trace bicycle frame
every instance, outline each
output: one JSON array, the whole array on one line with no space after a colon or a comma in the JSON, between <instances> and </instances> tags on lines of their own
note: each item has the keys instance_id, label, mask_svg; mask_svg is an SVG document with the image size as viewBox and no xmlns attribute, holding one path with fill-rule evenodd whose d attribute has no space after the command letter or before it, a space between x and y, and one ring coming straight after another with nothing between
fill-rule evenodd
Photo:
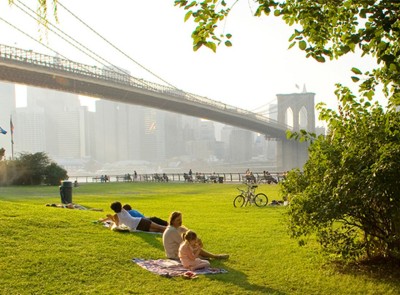
<instances>
[{"instance_id":1,"label":"bicycle frame","mask_svg":"<svg viewBox=\"0 0 400 295\"><path fill-rule=\"evenodd\" d=\"M252 184L250 184L246 182L243 184L246 184L247 188L247 191L240 188L236 188L241 192L241 195L245 198L245 202L244 206L246 206L250 201L250 204L252 204L254 203L254 199L256 194L255 193L255 189L259 186Z\"/></svg>"}]
</instances>

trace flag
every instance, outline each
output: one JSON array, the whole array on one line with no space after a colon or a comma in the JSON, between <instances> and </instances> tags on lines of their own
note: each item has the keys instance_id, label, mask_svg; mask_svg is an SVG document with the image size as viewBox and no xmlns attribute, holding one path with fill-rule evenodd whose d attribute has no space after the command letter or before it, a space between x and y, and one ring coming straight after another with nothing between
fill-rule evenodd
<instances>
[{"instance_id":1,"label":"flag","mask_svg":"<svg viewBox=\"0 0 400 295\"><path fill-rule=\"evenodd\" d=\"M3 134L7 134L7 131L0 127L0 133Z\"/></svg>"},{"instance_id":2,"label":"flag","mask_svg":"<svg viewBox=\"0 0 400 295\"><path fill-rule=\"evenodd\" d=\"M10 125L11 139L11 143L14 144L13 137L14 130L14 126L12 122L12 118L10 115Z\"/></svg>"}]
</instances>

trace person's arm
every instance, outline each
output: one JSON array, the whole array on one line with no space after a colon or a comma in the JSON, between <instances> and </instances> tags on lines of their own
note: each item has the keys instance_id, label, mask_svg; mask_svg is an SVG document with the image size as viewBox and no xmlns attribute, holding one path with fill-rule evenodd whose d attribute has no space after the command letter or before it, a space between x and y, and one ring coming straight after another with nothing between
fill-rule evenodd
<instances>
[{"instance_id":1,"label":"person's arm","mask_svg":"<svg viewBox=\"0 0 400 295\"><path fill-rule=\"evenodd\" d=\"M197 239L197 241L195 245L195 247L193 247L193 256L194 254L195 258L197 258L202 250L203 245L201 239Z\"/></svg>"},{"instance_id":2,"label":"person's arm","mask_svg":"<svg viewBox=\"0 0 400 295\"><path fill-rule=\"evenodd\" d=\"M113 222L118 226L119 224L119 219L117 214L111 215L112 214L107 214L107 219L111 220Z\"/></svg>"},{"instance_id":3,"label":"person's arm","mask_svg":"<svg viewBox=\"0 0 400 295\"><path fill-rule=\"evenodd\" d=\"M180 249L180 257L185 257L191 260L195 260L197 257L197 256L194 251L190 246L190 245L185 243Z\"/></svg>"},{"instance_id":4,"label":"person's arm","mask_svg":"<svg viewBox=\"0 0 400 295\"><path fill-rule=\"evenodd\" d=\"M100 222L113 221L108 217L106 217L104 218L99 219L99 223Z\"/></svg>"}]
</instances>

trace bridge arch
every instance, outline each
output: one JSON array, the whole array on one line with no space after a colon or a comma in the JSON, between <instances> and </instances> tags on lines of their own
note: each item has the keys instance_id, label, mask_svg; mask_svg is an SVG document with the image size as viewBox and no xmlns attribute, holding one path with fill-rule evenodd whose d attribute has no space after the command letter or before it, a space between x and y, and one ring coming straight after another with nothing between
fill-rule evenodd
<instances>
[{"instance_id":1,"label":"bridge arch","mask_svg":"<svg viewBox=\"0 0 400 295\"><path fill-rule=\"evenodd\" d=\"M286 113L288 109L291 109L293 113L293 130L298 131L303 128L309 132L315 132L315 111L314 100L315 94L313 93L304 92L304 93L281 94L277 94L277 103L278 115L277 120L281 123L286 123ZM287 125L291 125L289 121Z\"/></svg>"},{"instance_id":2,"label":"bridge arch","mask_svg":"<svg viewBox=\"0 0 400 295\"><path fill-rule=\"evenodd\" d=\"M292 126L292 131L299 131L303 129L309 132L315 132L315 112L314 101L315 93L302 92L304 93L280 94L277 95L277 107L278 113L277 118L278 122ZM284 170L296 167L301 169L308 158L308 149L309 143L305 142L301 143L293 140L289 141L282 140L278 142L277 152L278 152L277 158L278 160L277 166ZM287 114L290 109L293 114L293 125L288 120Z\"/></svg>"}]
</instances>

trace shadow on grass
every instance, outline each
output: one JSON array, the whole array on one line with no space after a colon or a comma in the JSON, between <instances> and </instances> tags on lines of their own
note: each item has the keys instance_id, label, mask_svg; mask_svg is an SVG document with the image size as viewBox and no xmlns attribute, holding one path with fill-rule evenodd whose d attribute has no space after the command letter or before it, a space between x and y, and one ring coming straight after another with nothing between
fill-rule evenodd
<instances>
[{"instance_id":1,"label":"shadow on grass","mask_svg":"<svg viewBox=\"0 0 400 295\"><path fill-rule=\"evenodd\" d=\"M335 268L338 271L345 274L350 274L356 276L366 276L372 279L389 284L394 286L398 289L400 289L400 261L391 259L381 258L376 258L374 259L349 263L345 263L341 261L333 261L332 264Z\"/></svg>"},{"instance_id":2,"label":"shadow on grass","mask_svg":"<svg viewBox=\"0 0 400 295\"><path fill-rule=\"evenodd\" d=\"M214 275L206 276L212 280L217 280L226 283L233 284L245 290L254 292L258 292L266 294L276 294L283 295L287 293L262 285L254 284L249 282L246 274L242 272L226 266L222 263L219 267L223 268L229 272L227 274L219 275Z\"/></svg>"},{"instance_id":3,"label":"shadow on grass","mask_svg":"<svg viewBox=\"0 0 400 295\"><path fill-rule=\"evenodd\" d=\"M162 243L162 236L160 233L144 232L131 232L127 230L117 230L113 232L115 233L128 236L133 235L140 238L150 246L154 247L158 249L164 250Z\"/></svg>"}]
</instances>

